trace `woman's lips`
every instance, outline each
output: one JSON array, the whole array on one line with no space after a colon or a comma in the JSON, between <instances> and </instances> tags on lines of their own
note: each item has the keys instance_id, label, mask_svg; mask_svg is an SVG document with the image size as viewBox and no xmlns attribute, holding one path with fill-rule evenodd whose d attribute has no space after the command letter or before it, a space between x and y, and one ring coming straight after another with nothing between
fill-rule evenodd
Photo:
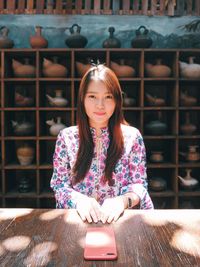
<instances>
[{"instance_id":1,"label":"woman's lips","mask_svg":"<svg viewBox=\"0 0 200 267\"><path fill-rule=\"evenodd\" d=\"M106 114L105 112L94 112L95 115L102 116Z\"/></svg>"}]
</instances>

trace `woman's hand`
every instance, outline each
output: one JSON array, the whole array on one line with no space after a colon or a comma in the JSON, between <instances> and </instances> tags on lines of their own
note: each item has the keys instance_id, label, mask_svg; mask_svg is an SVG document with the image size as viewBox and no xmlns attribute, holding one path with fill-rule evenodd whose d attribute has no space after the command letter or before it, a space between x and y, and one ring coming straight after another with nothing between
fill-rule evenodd
<instances>
[{"instance_id":1,"label":"woman's hand","mask_svg":"<svg viewBox=\"0 0 200 267\"><path fill-rule=\"evenodd\" d=\"M91 223L92 221L96 223L101 219L101 207L97 201L93 198L92 198L85 196L80 196L82 197L78 198L76 208L77 211L83 221L88 221L88 223Z\"/></svg>"},{"instance_id":2,"label":"woman's hand","mask_svg":"<svg viewBox=\"0 0 200 267\"><path fill-rule=\"evenodd\" d=\"M122 196L118 196L118 197L111 198L105 199L105 200L101 207L101 219L102 223L106 223L106 222L110 223L114 220L115 221L117 221L121 214L124 212L125 206L124 200Z\"/></svg>"}]
</instances>

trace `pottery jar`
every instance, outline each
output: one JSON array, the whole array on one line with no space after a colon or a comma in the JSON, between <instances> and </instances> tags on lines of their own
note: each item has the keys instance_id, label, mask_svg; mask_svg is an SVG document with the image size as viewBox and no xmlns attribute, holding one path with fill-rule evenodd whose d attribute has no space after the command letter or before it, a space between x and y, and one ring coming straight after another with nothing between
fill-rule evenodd
<instances>
[{"instance_id":1,"label":"pottery jar","mask_svg":"<svg viewBox=\"0 0 200 267\"><path fill-rule=\"evenodd\" d=\"M55 92L55 97L51 97L50 95L46 94L46 96L48 100L50 105L52 106L63 107L67 105L68 104L68 100L63 97L62 95L63 91L59 89L56 89Z\"/></svg>"},{"instance_id":2,"label":"pottery jar","mask_svg":"<svg viewBox=\"0 0 200 267\"><path fill-rule=\"evenodd\" d=\"M32 187L30 179L27 177L22 176L22 178L21 176L18 182L18 191L21 193L26 193L31 191L31 187Z\"/></svg>"},{"instance_id":3,"label":"pottery jar","mask_svg":"<svg viewBox=\"0 0 200 267\"><path fill-rule=\"evenodd\" d=\"M24 60L25 62L24 64L14 59L12 59L12 64L14 75L15 77L26 78L31 78L35 77L36 73L36 69L35 66L30 65L29 62L29 58L25 58Z\"/></svg>"},{"instance_id":4,"label":"pottery jar","mask_svg":"<svg viewBox=\"0 0 200 267\"><path fill-rule=\"evenodd\" d=\"M17 157L19 161L20 165L25 166L30 165L32 163L34 156L35 152L33 147L29 146L28 144L24 144L24 145L18 148L17 149Z\"/></svg>"},{"instance_id":5,"label":"pottery jar","mask_svg":"<svg viewBox=\"0 0 200 267\"><path fill-rule=\"evenodd\" d=\"M65 128L67 126L61 122L61 117L57 117L57 121L55 123L54 119L48 120L45 122L50 126L49 131L52 136L57 136L61 130Z\"/></svg>"},{"instance_id":6,"label":"pottery jar","mask_svg":"<svg viewBox=\"0 0 200 267\"><path fill-rule=\"evenodd\" d=\"M166 133L167 127L166 123L164 123L158 120L153 120L155 121L151 121L145 125L145 128L148 134L155 135L162 135Z\"/></svg>"},{"instance_id":7,"label":"pottery jar","mask_svg":"<svg viewBox=\"0 0 200 267\"><path fill-rule=\"evenodd\" d=\"M195 132L197 128L196 125L192 124L190 121L190 115L188 111L185 115L186 115L185 122L185 123L180 126L180 129L182 133L186 135L190 135L194 133Z\"/></svg>"},{"instance_id":8,"label":"pottery jar","mask_svg":"<svg viewBox=\"0 0 200 267\"><path fill-rule=\"evenodd\" d=\"M14 128L14 133L19 136L28 135L29 135L33 132L34 128L34 124L30 122L26 121L21 122L19 123L15 121L12 120L11 122L12 124L13 130Z\"/></svg>"},{"instance_id":9,"label":"pottery jar","mask_svg":"<svg viewBox=\"0 0 200 267\"><path fill-rule=\"evenodd\" d=\"M69 29L70 33L72 34L68 36L65 41L66 45L70 48L84 48L86 45L88 41L86 37L80 34L81 30L81 26L78 25L78 24L74 24L69 28L67 28L65 29ZM76 31L75 29L76 27Z\"/></svg>"},{"instance_id":10,"label":"pottery jar","mask_svg":"<svg viewBox=\"0 0 200 267\"><path fill-rule=\"evenodd\" d=\"M151 151L150 160L151 162L155 162L160 163L158 162L163 162L164 156L163 157L163 152L161 151Z\"/></svg>"},{"instance_id":11,"label":"pottery jar","mask_svg":"<svg viewBox=\"0 0 200 267\"><path fill-rule=\"evenodd\" d=\"M30 36L30 43L32 48L46 48L48 45L48 41L43 37L41 31L42 33L42 27L40 26L36 26L35 28L36 34L34 36Z\"/></svg>"},{"instance_id":12,"label":"pottery jar","mask_svg":"<svg viewBox=\"0 0 200 267\"><path fill-rule=\"evenodd\" d=\"M178 178L180 179L180 184L183 189L188 190L193 190L197 188L199 184L199 181L195 178L191 176L192 169L185 169L186 173L186 176L185 177L181 177L179 174Z\"/></svg>"},{"instance_id":13,"label":"pottery jar","mask_svg":"<svg viewBox=\"0 0 200 267\"><path fill-rule=\"evenodd\" d=\"M88 63L89 64L85 64L81 62L77 61L75 62L77 71L79 77L83 77L84 74L90 69L92 65Z\"/></svg>"},{"instance_id":14,"label":"pottery jar","mask_svg":"<svg viewBox=\"0 0 200 267\"><path fill-rule=\"evenodd\" d=\"M53 59L53 61L50 60L45 58L43 60L43 75L46 77L54 77L59 78L66 77L68 72L67 68L61 64L58 63L58 58L54 56Z\"/></svg>"},{"instance_id":15,"label":"pottery jar","mask_svg":"<svg viewBox=\"0 0 200 267\"><path fill-rule=\"evenodd\" d=\"M126 78L127 77L134 77L136 72L135 73L135 69L131 66L127 65L125 65L122 63L119 64L115 62L111 61L110 66L111 68L115 73L118 77Z\"/></svg>"},{"instance_id":16,"label":"pottery jar","mask_svg":"<svg viewBox=\"0 0 200 267\"><path fill-rule=\"evenodd\" d=\"M151 178L150 178L149 182L149 186L151 190L156 191L162 191L166 190L167 186L166 180L161 177L153 177Z\"/></svg>"},{"instance_id":17,"label":"pottery jar","mask_svg":"<svg viewBox=\"0 0 200 267\"><path fill-rule=\"evenodd\" d=\"M179 60L180 71L181 77L195 79L199 79L200 77L200 64L198 64L194 63L194 58L196 57L191 57L193 56L189 57L189 63L184 62L180 61Z\"/></svg>"},{"instance_id":18,"label":"pottery jar","mask_svg":"<svg viewBox=\"0 0 200 267\"><path fill-rule=\"evenodd\" d=\"M115 37L114 36L115 28L113 27L109 27L108 30L110 34L109 38L103 41L102 47L105 48L119 48L121 47L121 43L120 40Z\"/></svg>"},{"instance_id":19,"label":"pottery jar","mask_svg":"<svg viewBox=\"0 0 200 267\"><path fill-rule=\"evenodd\" d=\"M157 59L156 60L156 64L146 63L145 64L145 69L148 77L155 77L160 78L169 77L171 74L171 68L166 65L162 64L162 60L159 58Z\"/></svg>"},{"instance_id":20,"label":"pottery jar","mask_svg":"<svg viewBox=\"0 0 200 267\"><path fill-rule=\"evenodd\" d=\"M149 30L144 26L140 26L136 31L136 36L131 42L131 46L134 48L149 48L152 44L152 39L149 37L148 36Z\"/></svg>"},{"instance_id":21,"label":"pottery jar","mask_svg":"<svg viewBox=\"0 0 200 267\"><path fill-rule=\"evenodd\" d=\"M193 96L190 96L187 91L185 92L181 91L180 94L180 104L183 106L195 106L197 102L197 98Z\"/></svg>"},{"instance_id":22,"label":"pottery jar","mask_svg":"<svg viewBox=\"0 0 200 267\"><path fill-rule=\"evenodd\" d=\"M200 160L200 153L196 150L200 147L197 145L190 145L188 146L188 150L187 154L186 152L179 152L179 154L183 156L188 161L195 162Z\"/></svg>"},{"instance_id":23,"label":"pottery jar","mask_svg":"<svg viewBox=\"0 0 200 267\"><path fill-rule=\"evenodd\" d=\"M14 46L14 42L10 39L8 37L9 29L6 27L4 26L0 28L0 48L12 48Z\"/></svg>"}]
</instances>

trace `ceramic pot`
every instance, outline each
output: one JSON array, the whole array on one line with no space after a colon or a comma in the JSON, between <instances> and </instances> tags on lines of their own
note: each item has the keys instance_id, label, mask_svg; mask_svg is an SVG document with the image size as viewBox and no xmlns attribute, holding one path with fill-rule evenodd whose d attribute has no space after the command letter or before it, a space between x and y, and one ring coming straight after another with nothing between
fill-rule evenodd
<instances>
[{"instance_id":1,"label":"ceramic pot","mask_svg":"<svg viewBox=\"0 0 200 267\"><path fill-rule=\"evenodd\" d=\"M134 98L130 97L124 92L123 93L123 106L126 107L130 107L135 105L136 101Z\"/></svg>"},{"instance_id":2,"label":"ceramic pot","mask_svg":"<svg viewBox=\"0 0 200 267\"><path fill-rule=\"evenodd\" d=\"M178 177L180 180L180 186L185 190L190 190L188 191L196 189L199 185L199 181L195 178L191 176L192 169L185 169L186 173L186 176L184 177L178 176Z\"/></svg>"},{"instance_id":3,"label":"ceramic pot","mask_svg":"<svg viewBox=\"0 0 200 267\"><path fill-rule=\"evenodd\" d=\"M14 133L19 136L29 135L33 132L34 128L34 125L31 123L27 121L24 121L20 123L17 122L12 120L11 122L12 124L13 130L14 128Z\"/></svg>"},{"instance_id":4,"label":"ceramic pot","mask_svg":"<svg viewBox=\"0 0 200 267\"><path fill-rule=\"evenodd\" d=\"M164 123L158 120L153 120L155 121L150 121L150 122L146 124L145 128L147 133L151 135L163 135L165 134L167 130L167 126L166 123Z\"/></svg>"},{"instance_id":5,"label":"ceramic pot","mask_svg":"<svg viewBox=\"0 0 200 267\"><path fill-rule=\"evenodd\" d=\"M167 184L165 180L166 179L164 179L161 177L153 177L151 178L150 178L149 182L149 186L152 191L162 191L166 190L167 186Z\"/></svg>"},{"instance_id":6,"label":"ceramic pot","mask_svg":"<svg viewBox=\"0 0 200 267\"><path fill-rule=\"evenodd\" d=\"M46 77L50 77L59 78L66 77L68 72L67 68L64 66L60 64L58 64L58 59L57 57L53 57L53 61L50 60L45 58L43 60L43 75Z\"/></svg>"},{"instance_id":7,"label":"ceramic pot","mask_svg":"<svg viewBox=\"0 0 200 267\"><path fill-rule=\"evenodd\" d=\"M68 100L63 97L62 95L63 91L59 89L56 89L55 92L55 97L51 97L50 95L46 94L46 96L48 100L50 105L52 106L59 107L63 107L67 105L68 104Z\"/></svg>"},{"instance_id":8,"label":"ceramic pot","mask_svg":"<svg viewBox=\"0 0 200 267\"><path fill-rule=\"evenodd\" d=\"M186 92L182 92L181 90L180 97L180 104L183 106L195 106L197 102L197 98L189 95L188 94L187 90Z\"/></svg>"},{"instance_id":9,"label":"ceramic pot","mask_svg":"<svg viewBox=\"0 0 200 267\"><path fill-rule=\"evenodd\" d=\"M31 97L25 96L15 91L15 105L18 106L24 107L25 106L32 106L34 102L34 99Z\"/></svg>"},{"instance_id":10,"label":"ceramic pot","mask_svg":"<svg viewBox=\"0 0 200 267\"><path fill-rule=\"evenodd\" d=\"M179 152L179 154L183 156L186 160L191 162L195 162L200 160L200 153L196 150L200 147L197 145L189 145L188 147L188 151L187 153L183 152Z\"/></svg>"},{"instance_id":11,"label":"ceramic pot","mask_svg":"<svg viewBox=\"0 0 200 267\"><path fill-rule=\"evenodd\" d=\"M111 65L110 66L111 68L115 73L118 77L124 77L122 78L130 77L134 77L135 75L135 69L133 67L126 65L122 65L115 62L111 61Z\"/></svg>"},{"instance_id":12,"label":"ceramic pot","mask_svg":"<svg viewBox=\"0 0 200 267\"><path fill-rule=\"evenodd\" d=\"M15 77L26 78L31 78L35 77L36 73L36 68L33 66L29 64L29 58L26 58L24 59L25 63L23 64L20 62L14 59L12 59L12 64L14 75Z\"/></svg>"},{"instance_id":13,"label":"ceramic pot","mask_svg":"<svg viewBox=\"0 0 200 267\"><path fill-rule=\"evenodd\" d=\"M150 106L164 106L165 104L165 99L156 97L157 96L153 96L147 93L145 94L146 96L147 101Z\"/></svg>"},{"instance_id":14,"label":"ceramic pot","mask_svg":"<svg viewBox=\"0 0 200 267\"><path fill-rule=\"evenodd\" d=\"M80 26L77 24L73 24L70 28L65 28L68 29L69 29L70 33L72 34L68 36L65 41L66 45L70 48L84 48L86 46L87 42L88 42L86 37L80 34L81 30L81 26ZM76 27L76 31L75 29Z\"/></svg>"},{"instance_id":15,"label":"ceramic pot","mask_svg":"<svg viewBox=\"0 0 200 267\"><path fill-rule=\"evenodd\" d=\"M17 157L19 161L20 165L25 166L30 165L32 163L34 156L35 152L33 147L32 147L27 144L25 144L25 145L18 148L17 151Z\"/></svg>"},{"instance_id":16,"label":"ceramic pot","mask_svg":"<svg viewBox=\"0 0 200 267\"><path fill-rule=\"evenodd\" d=\"M171 69L166 65L162 64L162 60L159 58L157 59L156 60L156 64L154 65L149 63L145 63L145 67L146 73L148 77L155 77L160 78L169 77L171 74Z\"/></svg>"},{"instance_id":17,"label":"ceramic pot","mask_svg":"<svg viewBox=\"0 0 200 267\"><path fill-rule=\"evenodd\" d=\"M48 42L42 35L42 27L40 26L36 26L35 28L36 34L34 36L30 36L30 39L29 39L31 47L34 48L46 48L48 46Z\"/></svg>"},{"instance_id":18,"label":"ceramic pot","mask_svg":"<svg viewBox=\"0 0 200 267\"><path fill-rule=\"evenodd\" d=\"M140 26L136 31L136 36L131 42L131 46L134 48L149 48L152 44L152 39L149 37L148 36L149 30L144 26Z\"/></svg>"},{"instance_id":19,"label":"ceramic pot","mask_svg":"<svg viewBox=\"0 0 200 267\"><path fill-rule=\"evenodd\" d=\"M65 128L67 126L61 122L61 117L57 117L57 121L55 123L54 119L48 120L45 122L50 126L49 131L52 136L57 136L61 130Z\"/></svg>"},{"instance_id":20,"label":"ceramic pot","mask_svg":"<svg viewBox=\"0 0 200 267\"><path fill-rule=\"evenodd\" d=\"M83 77L84 75L92 66L91 64L85 64L77 61L75 62L77 71L79 77Z\"/></svg>"},{"instance_id":21,"label":"ceramic pot","mask_svg":"<svg viewBox=\"0 0 200 267\"><path fill-rule=\"evenodd\" d=\"M180 61L179 60L180 72L181 77L193 79L199 79L200 77L200 64L195 64L194 62L194 58L196 57L189 57L189 63L184 62Z\"/></svg>"},{"instance_id":22,"label":"ceramic pot","mask_svg":"<svg viewBox=\"0 0 200 267\"><path fill-rule=\"evenodd\" d=\"M158 162L163 162L164 158L163 153L162 151L151 151L150 160L151 162L160 163Z\"/></svg>"},{"instance_id":23,"label":"ceramic pot","mask_svg":"<svg viewBox=\"0 0 200 267\"><path fill-rule=\"evenodd\" d=\"M185 135L192 135L196 130L197 129L196 125L192 124L190 121L190 116L189 112L186 112L185 117L185 123L180 126L180 131Z\"/></svg>"},{"instance_id":24,"label":"ceramic pot","mask_svg":"<svg viewBox=\"0 0 200 267\"><path fill-rule=\"evenodd\" d=\"M10 39L8 37L9 29L6 27L4 26L0 28L0 47L1 49L6 48L12 48L14 46L14 42Z\"/></svg>"},{"instance_id":25,"label":"ceramic pot","mask_svg":"<svg viewBox=\"0 0 200 267\"><path fill-rule=\"evenodd\" d=\"M29 178L25 177L22 176L22 178L21 176L18 182L18 191L21 193L27 193L31 191L31 186L32 188L31 182Z\"/></svg>"},{"instance_id":26,"label":"ceramic pot","mask_svg":"<svg viewBox=\"0 0 200 267\"><path fill-rule=\"evenodd\" d=\"M115 37L114 36L115 28L113 27L109 27L108 30L110 34L109 38L104 41L102 45L103 48L119 48L121 47L121 43L120 40Z\"/></svg>"}]
</instances>

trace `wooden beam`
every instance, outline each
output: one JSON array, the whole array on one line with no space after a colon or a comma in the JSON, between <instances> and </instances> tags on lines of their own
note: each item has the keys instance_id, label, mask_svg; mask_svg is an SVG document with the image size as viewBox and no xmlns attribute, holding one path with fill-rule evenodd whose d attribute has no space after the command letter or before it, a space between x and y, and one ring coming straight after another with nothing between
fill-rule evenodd
<instances>
[{"instance_id":1,"label":"wooden beam","mask_svg":"<svg viewBox=\"0 0 200 267\"><path fill-rule=\"evenodd\" d=\"M34 12L34 8L33 10L34 6L34 0L27 0L27 9L26 9L28 14L33 14Z\"/></svg>"},{"instance_id":2,"label":"wooden beam","mask_svg":"<svg viewBox=\"0 0 200 267\"><path fill-rule=\"evenodd\" d=\"M120 14L120 0L115 0L114 2L113 0L112 6L113 14L115 15L116 13L116 15Z\"/></svg>"},{"instance_id":3,"label":"wooden beam","mask_svg":"<svg viewBox=\"0 0 200 267\"><path fill-rule=\"evenodd\" d=\"M122 14L125 15L131 14L130 13L130 0L125 0L127 1L122 1L123 5L122 6Z\"/></svg>"},{"instance_id":4,"label":"wooden beam","mask_svg":"<svg viewBox=\"0 0 200 267\"><path fill-rule=\"evenodd\" d=\"M142 3L142 13L143 15L147 15L148 13L148 0L143 0Z\"/></svg>"},{"instance_id":5,"label":"wooden beam","mask_svg":"<svg viewBox=\"0 0 200 267\"><path fill-rule=\"evenodd\" d=\"M37 0L36 3L36 14L40 14L44 13L44 4L45 6L44 0Z\"/></svg>"},{"instance_id":6,"label":"wooden beam","mask_svg":"<svg viewBox=\"0 0 200 267\"><path fill-rule=\"evenodd\" d=\"M56 0L55 14L63 14L63 1L61 0Z\"/></svg>"},{"instance_id":7,"label":"wooden beam","mask_svg":"<svg viewBox=\"0 0 200 267\"><path fill-rule=\"evenodd\" d=\"M18 13L21 14L19 13L24 13L25 11L25 0L22 0L18 1Z\"/></svg>"},{"instance_id":8,"label":"wooden beam","mask_svg":"<svg viewBox=\"0 0 200 267\"><path fill-rule=\"evenodd\" d=\"M101 9L100 0L94 0L94 14L100 14Z\"/></svg>"},{"instance_id":9,"label":"wooden beam","mask_svg":"<svg viewBox=\"0 0 200 267\"><path fill-rule=\"evenodd\" d=\"M7 13L12 14L13 14L17 11L16 10L15 6L16 0L10 0L8 1L7 2Z\"/></svg>"}]
</instances>

